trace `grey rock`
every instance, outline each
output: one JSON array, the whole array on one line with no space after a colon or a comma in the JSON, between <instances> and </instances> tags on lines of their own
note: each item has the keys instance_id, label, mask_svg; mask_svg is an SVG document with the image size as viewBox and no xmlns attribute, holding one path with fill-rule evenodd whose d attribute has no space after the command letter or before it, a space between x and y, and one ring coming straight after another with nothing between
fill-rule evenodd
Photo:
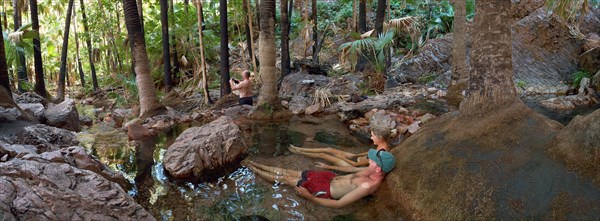
<instances>
[{"instance_id":1,"label":"grey rock","mask_svg":"<svg viewBox=\"0 0 600 221\"><path fill-rule=\"evenodd\" d=\"M57 128L42 124L37 124L39 125L29 126L24 128L19 132L17 134L18 139L15 143L19 144L34 145L38 149L37 152L40 153L53 150L56 150L60 148L78 145L79 142L73 132L63 129Z\"/></svg>"},{"instance_id":2,"label":"grey rock","mask_svg":"<svg viewBox=\"0 0 600 221\"><path fill-rule=\"evenodd\" d=\"M26 92L20 95L13 96L16 103L39 103L45 106L49 103L48 102L46 99L39 95L33 92Z\"/></svg>"},{"instance_id":3,"label":"grey rock","mask_svg":"<svg viewBox=\"0 0 600 221\"><path fill-rule=\"evenodd\" d=\"M78 132L81 130L81 125L79 119L79 115L74 102L72 99L66 99L66 100L55 106L46 109L44 115L47 120L46 122L48 125L73 131Z\"/></svg>"},{"instance_id":4,"label":"grey rock","mask_svg":"<svg viewBox=\"0 0 600 221\"><path fill-rule=\"evenodd\" d=\"M14 121L21 116L21 115L20 111L16 108L5 108L1 106L0 107L0 123Z\"/></svg>"},{"instance_id":5,"label":"grey rock","mask_svg":"<svg viewBox=\"0 0 600 221\"><path fill-rule=\"evenodd\" d=\"M306 108L312 103L312 99L308 97L302 96L293 96L289 103L289 108L288 108L292 113L296 115L304 113Z\"/></svg>"},{"instance_id":6,"label":"grey rock","mask_svg":"<svg viewBox=\"0 0 600 221\"><path fill-rule=\"evenodd\" d=\"M30 113L40 121L43 121L44 119L44 115L45 107L40 103L18 103L18 105L22 110L30 112Z\"/></svg>"}]
</instances>

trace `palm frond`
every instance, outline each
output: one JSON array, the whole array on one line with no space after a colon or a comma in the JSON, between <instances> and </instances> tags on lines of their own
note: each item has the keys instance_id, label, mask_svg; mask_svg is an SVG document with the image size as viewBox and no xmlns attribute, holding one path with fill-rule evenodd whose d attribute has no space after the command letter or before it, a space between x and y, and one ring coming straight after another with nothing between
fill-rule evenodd
<instances>
[{"instance_id":1,"label":"palm frond","mask_svg":"<svg viewBox=\"0 0 600 221\"><path fill-rule=\"evenodd\" d=\"M418 31L420 25L419 18L415 16L406 16L408 17L399 18L390 20L389 22L384 25L388 28L388 31L390 28L394 29L398 32L411 33L415 31Z\"/></svg>"}]
</instances>

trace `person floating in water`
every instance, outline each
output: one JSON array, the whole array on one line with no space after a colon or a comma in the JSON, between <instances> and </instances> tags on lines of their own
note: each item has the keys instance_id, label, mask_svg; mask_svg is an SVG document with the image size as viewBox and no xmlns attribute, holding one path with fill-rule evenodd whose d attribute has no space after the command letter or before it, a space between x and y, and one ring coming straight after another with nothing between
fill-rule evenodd
<instances>
[{"instance_id":1,"label":"person floating in water","mask_svg":"<svg viewBox=\"0 0 600 221\"><path fill-rule=\"evenodd\" d=\"M330 162L335 165L330 165L320 162L317 163L317 167L324 169L341 171L346 172L357 172L363 170L369 163L368 159L366 158L367 152L356 154L332 148L303 148L292 145L288 148L291 152L309 157L322 159ZM392 133L390 129L373 125L371 127L371 139L377 147L376 150L382 150L389 151L388 141ZM352 158L356 158L355 160L351 160Z\"/></svg>"},{"instance_id":2,"label":"person floating in water","mask_svg":"<svg viewBox=\"0 0 600 221\"><path fill-rule=\"evenodd\" d=\"M243 164L259 176L271 182L277 182L288 185L295 185L295 189L297 194L311 201L326 207L337 208L341 208L375 192L382 183L385 177L395 166L395 159L393 155L387 151L372 149L368 151L368 166L358 172L345 175L338 175L329 171L321 171L311 170L301 171L286 169L259 164L252 161L244 161Z\"/></svg>"},{"instance_id":3,"label":"person floating in water","mask_svg":"<svg viewBox=\"0 0 600 221\"><path fill-rule=\"evenodd\" d=\"M252 92L252 82L250 79L250 72L246 69L242 74L243 80L238 82L236 79L230 79L229 84L230 82L231 90L239 90L239 103L240 105L244 105L244 104L252 106L253 105Z\"/></svg>"}]
</instances>

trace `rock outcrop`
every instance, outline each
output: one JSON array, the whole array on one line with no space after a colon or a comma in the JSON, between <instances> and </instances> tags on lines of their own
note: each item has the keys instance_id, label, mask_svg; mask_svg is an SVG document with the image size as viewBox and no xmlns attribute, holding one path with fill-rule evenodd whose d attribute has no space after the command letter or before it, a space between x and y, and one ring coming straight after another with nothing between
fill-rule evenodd
<instances>
[{"instance_id":1,"label":"rock outcrop","mask_svg":"<svg viewBox=\"0 0 600 221\"><path fill-rule=\"evenodd\" d=\"M18 144L27 145L34 145L38 149L38 153L49 151L57 150L64 147L74 146L80 144L73 132L64 129L52 127L47 125L41 124L30 126L24 128L19 132L17 134L14 143Z\"/></svg>"}]
</instances>

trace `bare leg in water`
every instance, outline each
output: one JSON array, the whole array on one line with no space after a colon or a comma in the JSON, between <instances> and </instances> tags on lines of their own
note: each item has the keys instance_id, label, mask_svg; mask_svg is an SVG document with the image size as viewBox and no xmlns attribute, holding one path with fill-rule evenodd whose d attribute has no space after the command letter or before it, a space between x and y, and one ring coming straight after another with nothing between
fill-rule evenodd
<instances>
[{"instance_id":1,"label":"bare leg in water","mask_svg":"<svg viewBox=\"0 0 600 221\"><path fill-rule=\"evenodd\" d=\"M249 160L245 160L242 164L247 167L251 169L254 173L263 178L271 182L275 183L277 182L292 186L295 186L297 182L301 179L301 171L286 169L270 166L263 165Z\"/></svg>"}]
</instances>

